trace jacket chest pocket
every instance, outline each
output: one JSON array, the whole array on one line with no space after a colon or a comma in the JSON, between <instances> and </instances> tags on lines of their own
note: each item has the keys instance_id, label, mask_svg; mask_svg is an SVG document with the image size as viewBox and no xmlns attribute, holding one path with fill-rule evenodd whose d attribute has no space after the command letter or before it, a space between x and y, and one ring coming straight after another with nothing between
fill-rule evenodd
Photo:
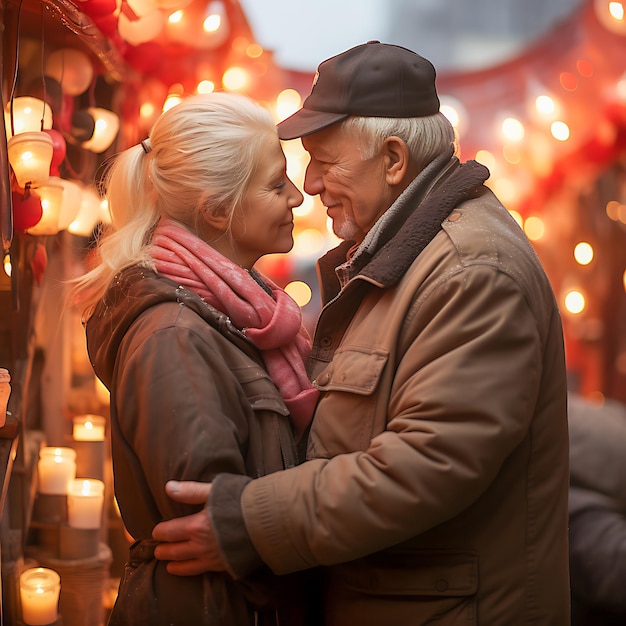
<instances>
[{"instance_id":1,"label":"jacket chest pocket","mask_svg":"<svg viewBox=\"0 0 626 626\"><path fill-rule=\"evenodd\" d=\"M275 385L263 369L256 367L245 367L233 369L248 400L252 413L247 425L248 435L243 453L246 460L247 475L257 477L295 465L297 461L296 449L289 417L289 411Z\"/></svg>"},{"instance_id":2,"label":"jacket chest pocket","mask_svg":"<svg viewBox=\"0 0 626 626\"><path fill-rule=\"evenodd\" d=\"M277 388L269 376L262 368L254 366L231 368L237 379L253 410L270 410L285 416L290 414Z\"/></svg>"},{"instance_id":3,"label":"jacket chest pocket","mask_svg":"<svg viewBox=\"0 0 626 626\"><path fill-rule=\"evenodd\" d=\"M316 410L309 446L309 456L329 458L341 453L367 449L373 436L383 431L386 423L386 410L377 416L376 406L381 401L381 379L388 360L388 352L383 350L357 347L337 349L332 361L317 373L313 380L313 384L322 394Z\"/></svg>"}]
</instances>

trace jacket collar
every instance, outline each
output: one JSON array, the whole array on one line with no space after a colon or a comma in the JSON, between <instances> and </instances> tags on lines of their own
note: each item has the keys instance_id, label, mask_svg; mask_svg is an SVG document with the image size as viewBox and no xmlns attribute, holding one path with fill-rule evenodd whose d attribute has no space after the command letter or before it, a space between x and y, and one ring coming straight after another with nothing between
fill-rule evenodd
<instances>
[{"instance_id":1,"label":"jacket collar","mask_svg":"<svg viewBox=\"0 0 626 626\"><path fill-rule=\"evenodd\" d=\"M422 172L379 220L347 263L346 255L354 242L344 242L321 258L318 263L318 275L320 279L323 302L327 302L350 280L358 275L365 277L383 287L391 287L397 283L417 257L439 231L442 223L457 205L482 193L484 181L490 176L487 168L473 160L460 165L457 158L446 155L445 159L437 160Z\"/></svg>"},{"instance_id":2,"label":"jacket collar","mask_svg":"<svg viewBox=\"0 0 626 626\"><path fill-rule=\"evenodd\" d=\"M88 351L95 371L104 383L109 386L120 345L128 329L144 312L152 307L168 302L183 305L192 310L206 322L253 357L257 352L245 335L233 325L228 317L204 301L195 293L146 267L136 265L123 270L116 275L104 297L98 304L86 324L86 334Z\"/></svg>"}]
</instances>

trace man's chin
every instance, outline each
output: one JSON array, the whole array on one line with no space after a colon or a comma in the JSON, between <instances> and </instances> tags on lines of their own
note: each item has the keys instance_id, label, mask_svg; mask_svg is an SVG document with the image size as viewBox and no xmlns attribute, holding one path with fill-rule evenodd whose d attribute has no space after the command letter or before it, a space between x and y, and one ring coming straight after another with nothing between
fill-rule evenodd
<instances>
[{"instance_id":1,"label":"man's chin","mask_svg":"<svg viewBox=\"0 0 626 626\"><path fill-rule=\"evenodd\" d=\"M355 241L358 235L356 229L350 227L344 223L345 224L336 225L334 221L332 229L336 237L342 240L347 241Z\"/></svg>"}]
</instances>

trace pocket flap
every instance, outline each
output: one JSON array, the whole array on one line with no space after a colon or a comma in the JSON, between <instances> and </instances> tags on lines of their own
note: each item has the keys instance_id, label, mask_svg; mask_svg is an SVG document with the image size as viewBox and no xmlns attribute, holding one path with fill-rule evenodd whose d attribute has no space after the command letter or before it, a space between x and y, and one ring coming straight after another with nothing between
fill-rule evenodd
<instances>
[{"instance_id":1,"label":"pocket flap","mask_svg":"<svg viewBox=\"0 0 626 626\"><path fill-rule=\"evenodd\" d=\"M313 381L314 386L323 391L345 391L363 395L370 395L375 390L388 357L387 351L364 348L345 348L337 350L328 366L319 373Z\"/></svg>"},{"instance_id":2,"label":"pocket flap","mask_svg":"<svg viewBox=\"0 0 626 626\"><path fill-rule=\"evenodd\" d=\"M284 416L288 415L289 411L275 385L267 373L262 368L255 366L247 366L243 367L233 367L232 371L239 381L248 399L253 410L258 411L266 410L274 412Z\"/></svg>"},{"instance_id":3,"label":"pocket flap","mask_svg":"<svg viewBox=\"0 0 626 626\"><path fill-rule=\"evenodd\" d=\"M382 558L389 557L388 564L372 564L367 559L351 564L346 568L344 580L347 586L361 593L388 595L455 596L469 596L477 593L478 583L478 555L463 553L414 553L399 555L386 553L377 554Z\"/></svg>"}]
</instances>

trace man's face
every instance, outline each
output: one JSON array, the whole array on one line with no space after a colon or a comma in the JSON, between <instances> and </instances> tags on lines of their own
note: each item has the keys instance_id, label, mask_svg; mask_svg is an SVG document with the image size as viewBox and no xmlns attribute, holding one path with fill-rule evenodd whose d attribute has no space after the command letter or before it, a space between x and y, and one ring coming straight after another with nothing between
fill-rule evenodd
<instances>
[{"instance_id":1,"label":"man's face","mask_svg":"<svg viewBox=\"0 0 626 626\"><path fill-rule=\"evenodd\" d=\"M338 123L332 126L302 138L302 144L311 157L305 174L304 189L309 195L319 195L322 202L326 207L328 216L333 220L333 232L341 239L361 242L366 234L382 214L389 208L394 198L385 178L386 161L382 151L367 160L362 159L359 142Z\"/></svg>"}]
</instances>

